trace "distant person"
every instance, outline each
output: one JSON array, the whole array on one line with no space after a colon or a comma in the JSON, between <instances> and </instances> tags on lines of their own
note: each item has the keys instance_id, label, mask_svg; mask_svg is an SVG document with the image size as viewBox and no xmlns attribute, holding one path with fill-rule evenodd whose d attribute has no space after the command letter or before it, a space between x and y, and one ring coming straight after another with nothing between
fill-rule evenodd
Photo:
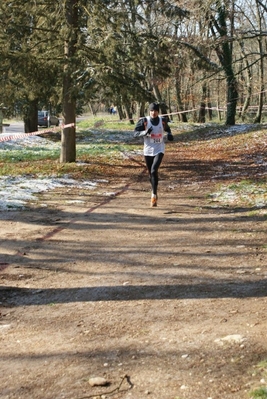
<instances>
[{"instance_id":1,"label":"distant person","mask_svg":"<svg viewBox=\"0 0 267 399\"><path fill-rule=\"evenodd\" d=\"M151 206L156 208L158 197L157 193L158 187L158 170L164 156L165 147L164 136L165 131L167 134L167 138L169 141L173 141L173 136L166 117L159 117L159 104L153 102L149 107L150 116L142 118L136 123L134 134L135 137L144 137L144 157L148 172L152 190L151 197Z\"/></svg>"}]
</instances>

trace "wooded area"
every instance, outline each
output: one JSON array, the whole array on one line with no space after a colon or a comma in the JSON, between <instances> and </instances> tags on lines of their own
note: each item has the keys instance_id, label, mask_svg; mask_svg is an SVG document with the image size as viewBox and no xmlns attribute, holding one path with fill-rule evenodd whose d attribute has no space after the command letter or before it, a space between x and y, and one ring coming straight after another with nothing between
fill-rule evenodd
<instances>
[{"instance_id":1,"label":"wooded area","mask_svg":"<svg viewBox=\"0 0 267 399\"><path fill-rule=\"evenodd\" d=\"M6 115L20 115L24 118L26 132L37 130L37 110L44 108L63 114L64 124L75 123L75 115L82 112L83 106L88 105L95 115L100 106L116 105L120 119L126 119L133 123L133 117L143 116L147 102L154 100L160 102L161 114L176 114L182 122L193 121L202 123L208 120L218 120L233 126L237 120L261 123L264 111L266 79L267 33L266 20L267 2L259 0L211 0L204 2L197 0L180 1L146 0L98 0L90 1L84 0L46 1L0 0L0 33L1 103L7 108ZM61 162L75 162L75 127L63 128Z\"/></svg>"}]
</instances>

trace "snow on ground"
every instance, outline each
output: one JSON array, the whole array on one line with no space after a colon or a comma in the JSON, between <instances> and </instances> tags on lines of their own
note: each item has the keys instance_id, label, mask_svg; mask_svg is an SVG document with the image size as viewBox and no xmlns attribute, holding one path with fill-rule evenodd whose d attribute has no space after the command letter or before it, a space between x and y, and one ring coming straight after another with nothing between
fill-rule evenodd
<instances>
[{"instance_id":1,"label":"snow on ground","mask_svg":"<svg viewBox=\"0 0 267 399\"><path fill-rule=\"evenodd\" d=\"M11 210L23 208L28 203L37 200L36 194L60 187L73 187L87 189L96 188L97 182L86 181L84 182L79 182L66 176L62 178L50 177L52 178L34 178L30 176L25 176L13 177L5 176L0 178L0 211L5 210Z\"/></svg>"},{"instance_id":2,"label":"snow on ground","mask_svg":"<svg viewBox=\"0 0 267 399\"><path fill-rule=\"evenodd\" d=\"M45 178L41 177L37 178L29 176L20 176L14 177L8 176L0 177L0 211L7 210L21 209L29 202L37 200L37 194L48 190L52 190L59 187L81 187L85 189L93 189L97 184L97 182L86 181L84 182L76 181L66 176L59 178L55 177ZM35 151L43 151L44 148L53 150L61 144L36 136L30 136L28 137L20 138L7 141L0 141L0 151L17 150L25 151L34 148ZM253 199L253 195L257 207L262 207L266 205L267 199L267 190L250 184L250 186L242 189L243 200ZM132 132L117 132L117 133L105 131L104 135L97 132L92 132L94 137L84 138L85 141L89 140L94 142L109 141L124 141L132 139ZM214 201L232 203L242 196L239 190L234 190L226 187L217 192L212 195ZM228 134L242 133L250 129L252 125L241 124L230 127L226 130ZM10 136L11 134L3 133L0 137ZM188 125L184 126L185 131ZM12 136L17 134L12 132ZM107 193L106 195L112 195ZM127 156L126 152L124 155Z\"/></svg>"},{"instance_id":3,"label":"snow on ground","mask_svg":"<svg viewBox=\"0 0 267 399\"><path fill-rule=\"evenodd\" d=\"M15 137L14 140L0 141L0 150L16 150L28 148L41 148L46 147L50 149L53 149L58 148L58 143L55 143L50 140L37 136L31 136L20 138L16 138L16 135L17 136L23 133L2 133L4 134L0 134L0 138L13 137L11 138Z\"/></svg>"},{"instance_id":4,"label":"snow on ground","mask_svg":"<svg viewBox=\"0 0 267 399\"><path fill-rule=\"evenodd\" d=\"M249 206L257 208L266 208L267 200L267 189L264 184L255 183L249 182L241 182L234 185L234 187L230 186L222 186L219 191L212 193L210 196L213 202L218 202L225 205L235 205L237 204L245 206Z\"/></svg>"},{"instance_id":5,"label":"snow on ground","mask_svg":"<svg viewBox=\"0 0 267 399\"><path fill-rule=\"evenodd\" d=\"M48 177L20 176L0 176L0 211L9 210L14 210L23 208L29 202L37 201L37 194L60 187L73 187L87 189L96 188L97 182L88 181L80 182L66 176L60 178L54 177L46 178ZM10 141L6 141L0 142L0 151L6 151L10 149L23 150L34 147L37 150L43 151L44 147L52 149L59 145L46 139L36 136L28 137ZM1 137L7 136L7 134L1 134Z\"/></svg>"}]
</instances>

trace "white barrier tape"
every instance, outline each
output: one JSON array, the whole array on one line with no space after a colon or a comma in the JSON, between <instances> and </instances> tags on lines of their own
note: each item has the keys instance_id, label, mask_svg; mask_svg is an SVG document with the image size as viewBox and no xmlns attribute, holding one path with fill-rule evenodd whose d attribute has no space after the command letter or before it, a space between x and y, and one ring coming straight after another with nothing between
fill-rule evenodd
<instances>
[{"instance_id":1,"label":"white barrier tape","mask_svg":"<svg viewBox=\"0 0 267 399\"><path fill-rule=\"evenodd\" d=\"M190 109L192 110L188 110L173 112L174 113L161 114L161 116L165 116L174 115L182 114L192 112L198 111L198 109Z\"/></svg>"},{"instance_id":2,"label":"white barrier tape","mask_svg":"<svg viewBox=\"0 0 267 399\"><path fill-rule=\"evenodd\" d=\"M25 133L13 135L2 137L0 137L0 142L14 140L18 139L47 133L53 131L62 130L62 129L75 126L74 122L66 125L62 124L58 127L44 129L37 131L29 133ZM165 114L161 114L160 116L170 116L182 114L199 111L201 109L199 108L194 108L194 109L179 111L174 112ZM224 112L227 110L226 106L224 107L211 107L205 106L205 111L212 110L219 112ZM130 120L125 118L126 119L115 119L104 121L103 120L96 122L100 124L101 125L104 123L121 122ZM253 106L248 107L253 109ZM261 92L264 93L265 91ZM99 126L94 126L97 127Z\"/></svg>"},{"instance_id":3,"label":"white barrier tape","mask_svg":"<svg viewBox=\"0 0 267 399\"><path fill-rule=\"evenodd\" d=\"M15 140L18 139L33 136L52 132L64 129L65 128L72 127L76 125L73 123L65 125L63 124L58 127L56 127L44 129L41 130L28 133L15 134L8 136L0 137L0 142L7 141Z\"/></svg>"},{"instance_id":4,"label":"white barrier tape","mask_svg":"<svg viewBox=\"0 0 267 399\"><path fill-rule=\"evenodd\" d=\"M73 123L69 123L71 124L65 124L67 125L61 124L60 127L62 129L70 127L74 127L76 125Z\"/></svg>"}]
</instances>

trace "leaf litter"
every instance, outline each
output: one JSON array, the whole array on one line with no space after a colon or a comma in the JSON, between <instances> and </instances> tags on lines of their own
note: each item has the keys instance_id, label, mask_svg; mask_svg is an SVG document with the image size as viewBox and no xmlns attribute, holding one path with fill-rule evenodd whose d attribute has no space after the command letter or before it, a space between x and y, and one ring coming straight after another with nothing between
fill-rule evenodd
<instances>
[{"instance_id":1,"label":"leaf litter","mask_svg":"<svg viewBox=\"0 0 267 399\"><path fill-rule=\"evenodd\" d=\"M230 134L221 128L216 139L212 135L212 128L208 126L205 134L189 140L191 132L182 138L183 129L173 128L175 142L167 148L166 159L161 168L161 187L172 187L171 191L162 194L166 201L154 212L143 203L147 180L135 180L134 169L142 170L140 166L122 169L130 181L139 182L127 194L126 198L118 197L92 214L75 214L76 224L69 224L69 207L58 207L58 214L32 209L31 215L21 212L17 222L10 216L4 231L3 261L10 264L8 273L2 275L4 312L3 323L11 326L4 337L3 356L5 367L1 380L5 397L43 398L58 397L72 398L89 397L118 397L141 399L148 396L152 399L191 398L246 399L251 388L260 384L262 376L252 375L254 367L266 358L266 255L261 245L264 241L263 221L259 217L256 224L244 216L243 210L235 214L212 209L199 193L203 185L216 194L228 188L237 199L241 192L238 188L242 182L261 186L266 171L265 164L264 132L251 133L250 129ZM104 378L112 384L110 388L90 387L89 379L97 376ZM38 240L51 232L50 219L63 227L54 229L60 233L50 240ZM120 376L129 376L131 383L120 393L117 384ZM134 142L133 151L128 149L128 154L141 159L141 143ZM121 179L121 165L113 165L114 180ZM65 175L65 180L72 179L68 188L81 181ZM110 166L102 162L103 177ZM20 186L20 176L14 187ZM126 165L127 156L121 164ZM94 197L90 205L95 206ZM177 224L165 223L171 220ZM256 162L260 157L264 162Z\"/></svg>"},{"instance_id":2,"label":"leaf litter","mask_svg":"<svg viewBox=\"0 0 267 399\"><path fill-rule=\"evenodd\" d=\"M259 154L260 149L264 151L267 145L266 140L265 125L260 126L261 130L254 131L259 125L243 124L225 128L215 127L211 124L189 126L184 124L179 130L178 139L181 132L188 132L189 128L196 132L200 129L205 129L204 135L199 135L200 139L195 142L188 142L183 139L183 147L186 146L187 157L191 152L191 157L204 161L220 159L221 163L210 178L212 180L221 179L234 180L238 179L238 163L233 170L232 165L234 157L240 158L240 153L250 165L254 163L253 174L253 179L266 176L267 161L265 152ZM77 181L67 175L63 177L23 176L0 176L0 210L20 209L24 207L28 201L37 200L38 193L61 187L71 186L77 188L91 189L97 185L97 181ZM210 200L226 205L231 205L235 203L246 203L261 208L267 205L267 190L264 183L248 182L238 182L234 185L220 185L220 189L210 194ZM45 151L58 149L60 144L43 137L31 136L29 137L0 143L0 153L9 150L33 151L41 153ZM84 133L78 133L78 145L91 142L97 146L101 143L131 143L133 135L132 131L117 131L92 129ZM123 158L133 155L140 156L143 151L135 148L120 154ZM201 151L204 145L207 151ZM231 166L229 171L229 159ZM261 171L257 170L258 165ZM246 178L250 177L247 173Z\"/></svg>"}]
</instances>

